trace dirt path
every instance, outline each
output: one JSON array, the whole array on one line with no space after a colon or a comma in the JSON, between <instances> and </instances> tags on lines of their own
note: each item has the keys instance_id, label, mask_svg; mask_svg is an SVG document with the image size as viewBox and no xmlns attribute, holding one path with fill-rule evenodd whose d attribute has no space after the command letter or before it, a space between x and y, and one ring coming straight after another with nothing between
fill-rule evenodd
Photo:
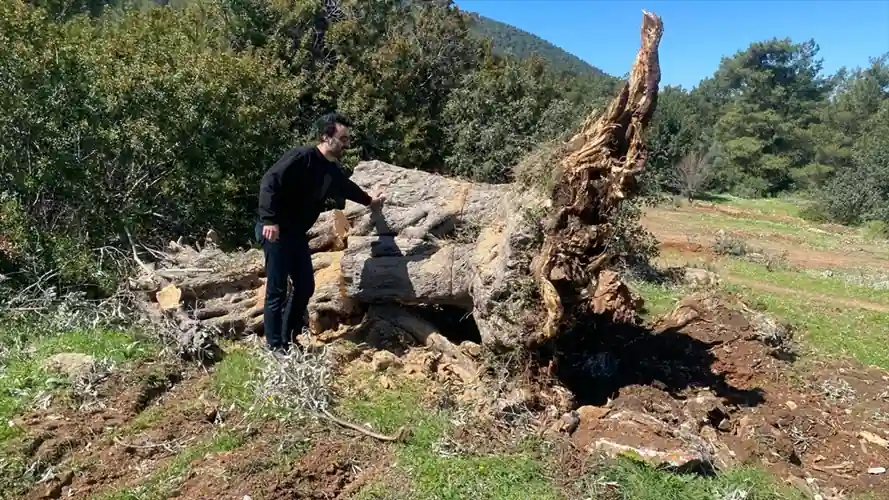
<instances>
[{"instance_id":1,"label":"dirt path","mask_svg":"<svg viewBox=\"0 0 889 500\"><path fill-rule=\"evenodd\" d=\"M791 288L741 277L733 274L725 274L724 276L729 282L746 286L755 290L760 291L785 295L793 295L797 297L838 307L855 308L885 313L889 313L889 306L882 304L856 299L851 299L804 291L799 289Z\"/></svg>"},{"instance_id":2,"label":"dirt path","mask_svg":"<svg viewBox=\"0 0 889 500\"><path fill-rule=\"evenodd\" d=\"M840 250L819 250L805 247L787 235L773 234L766 237L758 237L738 231L733 232L744 237L755 246L766 252L779 255L785 252L787 261L794 265L811 269L854 268L880 268L886 265L886 259L860 247L852 247ZM659 240L661 249L675 249L683 253L713 256L710 246L714 239L717 230L701 228L685 228L673 221L649 219L645 219L645 226Z\"/></svg>"}]
</instances>

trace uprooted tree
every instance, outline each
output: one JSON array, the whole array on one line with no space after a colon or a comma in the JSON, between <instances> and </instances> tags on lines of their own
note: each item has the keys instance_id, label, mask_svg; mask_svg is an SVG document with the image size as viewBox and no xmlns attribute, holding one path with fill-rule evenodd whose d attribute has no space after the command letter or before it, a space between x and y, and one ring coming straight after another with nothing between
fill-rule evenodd
<instances>
[{"instance_id":1,"label":"uprooted tree","mask_svg":"<svg viewBox=\"0 0 889 500\"><path fill-rule=\"evenodd\" d=\"M660 18L645 11L641 33L642 44L627 82L605 111L591 116L572 139L563 145L543 176L553 179L551 192L517 184L499 185L466 182L374 161L357 164L351 179L368 191L383 190L388 198L378 214L350 202L344 209L324 213L310 231L317 291L309 307L310 324L317 331L334 330L343 326L360 328L381 321L414 335L419 341L453 351L429 323L406 312L413 306L447 306L473 314L482 344L497 349L525 349L556 338L579 322L598 317L611 322L635 321L635 304L629 291L609 268L614 254L609 246L615 215L621 201L635 193L635 180L645 164L647 154L642 134L655 109L659 82L658 48L663 28ZM180 341L187 350L199 347L201 341L194 334L212 327L227 335L261 331L264 284L261 251L225 253L210 243L204 249L171 244L165 257L150 265L142 263L146 273L136 281L148 299L148 311L173 321L182 333Z\"/></svg>"}]
</instances>

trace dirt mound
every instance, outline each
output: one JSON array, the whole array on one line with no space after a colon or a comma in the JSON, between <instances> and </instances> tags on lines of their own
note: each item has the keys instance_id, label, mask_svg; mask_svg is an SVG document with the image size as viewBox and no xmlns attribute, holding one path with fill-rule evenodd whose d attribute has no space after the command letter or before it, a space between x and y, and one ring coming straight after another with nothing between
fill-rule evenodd
<instances>
[{"instance_id":1,"label":"dirt mound","mask_svg":"<svg viewBox=\"0 0 889 500\"><path fill-rule=\"evenodd\" d=\"M566 433L579 449L614 456L628 452L659 466L706 473L743 464L755 464L791 481L810 493L877 492L885 487L886 476L867 472L889 463L884 417L889 409L885 372L849 367L826 366L807 372L801 380L795 380L789 330L744 307L731 296L697 295L684 299L673 312L658 322L650 333L606 336L598 347L557 359L568 365L558 373L584 405L564 416L551 428Z\"/></svg>"},{"instance_id":2,"label":"dirt mound","mask_svg":"<svg viewBox=\"0 0 889 500\"><path fill-rule=\"evenodd\" d=\"M384 449L374 449L366 443L320 434L312 437L312 445L286 468L270 460L271 451L277 447L275 440L283 432L293 432L293 429L268 427L257 432L257 439L234 451L215 454L193 465L184 483L178 488L177 493L180 498L258 498L271 500L308 499L337 499L348 498L375 477L376 472L390 460Z\"/></svg>"},{"instance_id":3,"label":"dirt mound","mask_svg":"<svg viewBox=\"0 0 889 500\"><path fill-rule=\"evenodd\" d=\"M71 405L71 401L58 401L46 409L36 410L14 421L15 425L24 430L21 449L26 460L34 466L36 475L45 477L44 484L38 484L26 498L91 498L99 490L135 484L160 467L197 436L213 427L216 411L212 405L205 405L196 400L203 383L198 373L185 374L177 365L147 363L137 366L133 371L116 373L98 386L99 393L96 401L86 409Z\"/></svg>"}]
</instances>

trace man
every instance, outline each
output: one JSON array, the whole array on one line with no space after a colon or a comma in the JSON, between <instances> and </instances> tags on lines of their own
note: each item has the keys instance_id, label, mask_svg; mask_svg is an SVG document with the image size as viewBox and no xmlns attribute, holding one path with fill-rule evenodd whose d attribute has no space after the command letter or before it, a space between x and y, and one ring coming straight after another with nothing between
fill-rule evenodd
<instances>
[{"instance_id":1,"label":"man","mask_svg":"<svg viewBox=\"0 0 889 500\"><path fill-rule=\"evenodd\" d=\"M284 154L264 175L260 189L256 236L264 250L267 280L264 313L264 329L268 348L275 352L286 353L289 349L295 331L303 329L306 309L315 287L311 255L306 234L324 209L328 198L345 198L377 210L382 202L382 198L373 198L348 178L338 163L351 144L350 122L337 112L320 117L317 130L320 142L314 146L293 148ZM292 295L287 298L287 279L289 275L293 286Z\"/></svg>"}]
</instances>

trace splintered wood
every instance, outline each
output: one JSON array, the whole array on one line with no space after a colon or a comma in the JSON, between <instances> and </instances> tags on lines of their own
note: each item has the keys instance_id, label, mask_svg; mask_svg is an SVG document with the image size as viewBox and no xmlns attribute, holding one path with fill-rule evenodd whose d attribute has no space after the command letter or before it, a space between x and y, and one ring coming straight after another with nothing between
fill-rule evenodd
<instances>
[{"instance_id":1,"label":"splintered wood","mask_svg":"<svg viewBox=\"0 0 889 500\"><path fill-rule=\"evenodd\" d=\"M591 296L596 289L600 274L613 258L606 244L613 231L612 221L621 200L633 194L637 177L644 167L647 157L643 133L655 110L660 77L658 50L664 26L658 16L644 11L641 35L642 44L632 68L629 80L602 115L592 115L570 141L565 155L559 164L559 176L552 194L553 210L546 223L544 246L535 261L535 274L546 309L546 318L542 327L542 338L552 338L578 318L591 311ZM597 296L597 312L616 320L632 317L630 294L625 286L612 285L613 305L603 305L603 296Z\"/></svg>"},{"instance_id":2,"label":"splintered wood","mask_svg":"<svg viewBox=\"0 0 889 500\"><path fill-rule=\"evenodd\" d=\"M567 145L554 153L551 168L559 170L552 192L543 192L518 184L495 185L469 182L376 161L359 162L350 178L367 192L386 192L386 201L378 211L348 201L343 209L324 212L308 232L316 289L308 308L309 324L319 332L361 323L371 305L390 305L390 317L404 319L392 311L409 306L447 307L472 315L482 344L499 349L528 348L559 336L590 315L616 322L636 320L636 302L616 273L608 270L612 255L609 246L620 201L633 195L636 177L644 167L647 154L642 134L656 107L659 76L657 51L662 32L662 21L654 14L644 13L641 46L628 81L603 113L591 116ZM136 287L146 292L145 308L157 316L187 317L189 332L195 321L226 336L262 331L265 276L261 249L226 253L209 242L200 250L171 243L164 259L154 263Z\"/></svg>"}]
</instances>

